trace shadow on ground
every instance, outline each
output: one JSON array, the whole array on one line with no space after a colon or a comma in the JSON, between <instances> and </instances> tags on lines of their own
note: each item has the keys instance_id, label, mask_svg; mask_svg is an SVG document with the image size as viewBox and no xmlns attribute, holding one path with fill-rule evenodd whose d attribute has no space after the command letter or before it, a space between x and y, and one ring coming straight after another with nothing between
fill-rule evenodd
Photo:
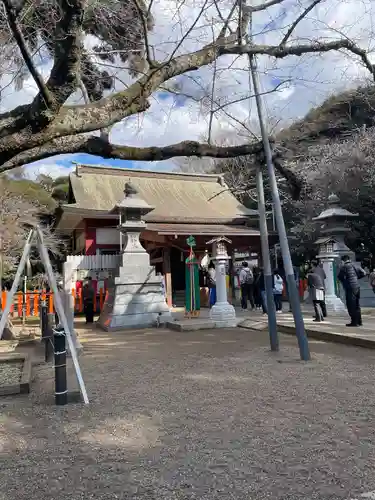
<instances>
[{"instance_id":1,"label":"shadow on ground","mask_svg":"<svg viewBox=\"0 0 375 500\"><path fill-rule=\"evenodd\" d=\"M267 334L238 329L182 333L158 330L110 334L82 329L81 334L85 349L80 360L91 403L88 407L79 404L57 409L50 403L53 390L53 368L44 364L36 367L32 393L28 396L0 399L0 464L1 500L82 499L188 500L193 499L259 500L266 499L344 499L375 488L375 432L371 423L375 418L373 354L365 350L312 341L313 361L308 363L299 362L295 339L285 336L281 337L282 353L269 353ZM74 377L70 372L70 388L76 389Z\"/></svg>"}]
</instances>

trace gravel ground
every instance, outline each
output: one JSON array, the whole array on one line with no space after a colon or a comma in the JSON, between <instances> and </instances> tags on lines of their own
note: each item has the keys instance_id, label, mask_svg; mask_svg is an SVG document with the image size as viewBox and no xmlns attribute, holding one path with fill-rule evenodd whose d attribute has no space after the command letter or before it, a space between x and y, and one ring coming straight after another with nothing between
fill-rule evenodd
<instances>
[{"instance_id":1,"label":"gravel ground","mask_svg":"<svg viewBox=\"0 0 375 500\"><path fill-rule=\"evenodd\" d=\"M375 420L374 352L344 346L312 342L313 362L300 363L294 339L288 336L281 338L282 351L278 356L267 351L267 334L235 330L186 333L167 332L163 330L123 334L88 334L80 360L91 403L88 407L73 405L63 408L54 407L49 396L53 391L53 369L44 365L36 368L31 395L0 399L0 500L84 499L185 500L197 499L208 500L286 500L305 499L334 500L354 498L375 488Z\"/></svg>"},{"instance_id":2,"label":"gravel ground","mask_svg":"<svg viewBox=\"0 0 375 500\"><path fill-rule=\"evenodd\" d=\"M23 364L22 362L4 362L0 361L0 386L16 385L19 383L21 376Z\"/></svg>"}]
</instances>

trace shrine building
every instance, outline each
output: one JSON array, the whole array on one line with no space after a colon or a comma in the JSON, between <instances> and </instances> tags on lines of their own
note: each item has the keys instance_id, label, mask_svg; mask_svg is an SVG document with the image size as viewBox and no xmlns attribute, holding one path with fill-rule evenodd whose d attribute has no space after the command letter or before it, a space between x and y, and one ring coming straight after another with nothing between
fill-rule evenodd
<instances>
[{"instance_id":1,"label":"shrine building","mask_svg":"<svg viewBox=\"0 0 375 500\"><path fill-rule=\"evenodd\" d=\"M168 304L172 305L172 293L185 290L185 260L188 255L189 248L186 241L190 235L194 236L196 244L194 250L198 258L211 249L207 242L218 236L225 236L231 241L228 254L235 251L248 252L260 254L260 237L257 211L248 209L237 200L228 189L222 176L217 174L197 174L113 168L81 165L69 177L69 193L68 202L62 205L57 218L56 229L59 233L69 237L72 255L99 255L120 253L122 246L121 236L118 229L119 215L113 213L114 206L124 198L125 183L130 181L144 201L155 208L143 218L147 225L141 236L142 244L149 254L151 264L155 266L157 272L162 272L165 277ZM271 234L270 244L275 240Z\"/></svg>"}]
</instances>

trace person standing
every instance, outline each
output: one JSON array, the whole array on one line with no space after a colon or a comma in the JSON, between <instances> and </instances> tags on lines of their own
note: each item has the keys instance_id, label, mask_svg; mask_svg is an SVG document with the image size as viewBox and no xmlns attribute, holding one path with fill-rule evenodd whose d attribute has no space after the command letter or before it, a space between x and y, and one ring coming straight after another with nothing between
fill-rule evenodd
<instances>
[{"instance_id":1,"label":"person standing","mask_svg":"<svg viewBox=\"0 0 375 500\"><path fill-rule=\"evenodd\" d=\"M252 311L255 307L254 298L254 276L252 271L249 267L247 261L243 261L241 269L239 279L240 279L241 293L241 303L243 309L247 309L247 302L249 299Z\"/></svg>"},{"instance_id":2,"label":"person standing","mask_svg":"<svg viewBox=\"0 0 375 500\"><path fill-rule=\"evenodd\" d=\"M284 287L284 281L280 274L278 270L274 270L273 285L273 292L276 310L277 313L282 313L282 295Z\"/></svg>"},{"instance_id":3,"label":"person standing","mask_svg":"<svg viewBox=\"0 0 375 500\"><path fill-rule=\"evenodd\" d=\"M346 303L347 308L351 321L351 322L345 326L352 327L362 326L362 321L360 303L360 289L359 280L365 276L365 271L361 268L356 268L351 261L350 257L346 254L342 259L343 263L340 269L338 276L339 281L341 282L345 291Z\"/></svg>"},{"instance_id":4,"label":"person standing","mask_svg":"<svg viewBox=\"0 0 375 500\"><path fill-rule=\"evenodd\" d=\"M322 282L323 286L323 299L320 303L320 307L323 315L323 319L327 317L327 312L325 298L325 284L326 274L324 270L322 265L317 261L313 261L312 263L312 267L314 274L317 274L320 278Z\"/></svg>"},{"instance_id":5,"label":"person standing","mask_svg":"<svg viewBox=\"0 0 375 500\"><path fill-rule=\"evenodd\" d=\"M310 290L315 313L315 317L314 321L319 322L323 321L324 319L323 309L326 308L322 305L324 304L324 282L321 273L320 274L317 265L313 265L307 277L308 281L308 285Z\"/></svg>"},{"instance_id":6,"label":"person standing","mask_svg":"<svg viewBox=\"0 0 375 500\"><path fill-rule=\"evenodd\" d=\"M207 277L207 285L209 289L209 304L211 308L216 302L216 271L214 263L213 264L212 260L208 266Z\"/></svg>"},{"instance_id":7,"label":"person standing","mask_svg":"<svg viewBox=\"0 0 375 500\"><path fill-rule=\"evenodd\" d=\"M86 320L86 324L91 324L94 320L94 301L96 298L96 293L92 282L92 278L89 276L82 290L82 294L84 310Z\"/></svg>"}]
</instances>

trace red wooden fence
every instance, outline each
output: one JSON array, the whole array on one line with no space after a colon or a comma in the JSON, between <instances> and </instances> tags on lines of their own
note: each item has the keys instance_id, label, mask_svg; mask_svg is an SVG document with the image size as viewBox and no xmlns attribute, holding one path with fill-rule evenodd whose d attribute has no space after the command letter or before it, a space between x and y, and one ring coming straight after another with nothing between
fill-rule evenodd
<instances>
[{"instance_id":1,"label":"red wooden fence","mask_svg":"<svg viewBox=\"0 0 375 500\"><path fill-rule=\"evenodd\" d=\"M48 312L52 314L55 313L54 300L54 294L51 292L47 292L44 290L33 290L25 293L21 292L16 292L11 309L12 316L23 317L24 312L26 317L39 317L41 301L47 301ZM80 290L77 297L75 289L72 289L72 293L75 313L83 313L83 305L82 290ZM102 309L106 295L101 288L94 304L94 311L99 313ZM3 310L6 305L8 297L8 292L4 291L1 294L1 306Z\"/></svg>"}]
</instances>

